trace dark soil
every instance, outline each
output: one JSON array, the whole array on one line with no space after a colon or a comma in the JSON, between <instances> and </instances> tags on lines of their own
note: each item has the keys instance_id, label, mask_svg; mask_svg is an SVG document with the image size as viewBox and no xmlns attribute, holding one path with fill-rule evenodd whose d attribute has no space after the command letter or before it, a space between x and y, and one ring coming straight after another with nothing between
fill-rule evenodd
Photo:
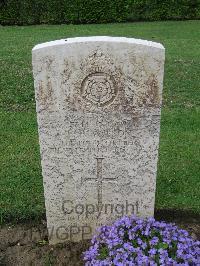
<instances>
[{"instance_id":1,"label":"dark soil","mask_svg":"<svg viewBox=\"0 0 200 266\"><path fill-rule=\"evenodd\" d=\"M64 266L64 265L69 266L84 265L82 259L82 252L86 250L89 246L89 241L85 241L78 243L70 243L60 244L53 246L49 245L47 240L48 240L47 234L46 223L45 222L35 225L28 224L12 225L8 226L8 225L1 227L0 232L0 265L13 266L51 266L55 265Z\"/></svg>"},{"instance_id":2,"label":"dark soil","mask_svg":"<svg viewBox=\"0 0 200 266\"><path fill-rule=\"evenodd\" d=\"M13 266L27 266L31 265L38 266L48 266L52 265L61 266L69 266L84 265L84 264L81 258L82 256L82 252L86 250L89 246L89 241L85 241L78 243L70 243L60 244L53 246L49 246L48 242L46 226L46 222L45 221L34 225L29 223L25 224L13 225L5 225L0 228L0 265ZM178 226L189 231L191 235L194 239L200 239L200 221L193 219L187 222L179 219L175 221Z\"/></svg>"}]
</instances>

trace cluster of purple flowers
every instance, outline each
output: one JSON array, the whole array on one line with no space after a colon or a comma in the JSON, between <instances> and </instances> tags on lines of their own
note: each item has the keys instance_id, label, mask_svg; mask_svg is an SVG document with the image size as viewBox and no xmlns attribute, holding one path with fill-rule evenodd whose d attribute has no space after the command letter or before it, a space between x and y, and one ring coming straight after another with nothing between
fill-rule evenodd
<instances>
[{"instance_id":1,"label":"cluster of purple flowers","mask_svg":"<svg viewBox=\"0 0 200 266\"><path fill-rule=\"evenodd\" d=\"M86 266L131 266L135 265L148 266L171 266L180 265L195 266L200 265L200 241L194 241L189 235L187 231L180 229L174 224L156 221L154 218L142 219L133 216L131 217L124 217L114 222L113 226L103 226L99 228L98 234L94 236L91 242L91 245L88 251L84 252L84 260Z\"/></svg>"}]
</instances>

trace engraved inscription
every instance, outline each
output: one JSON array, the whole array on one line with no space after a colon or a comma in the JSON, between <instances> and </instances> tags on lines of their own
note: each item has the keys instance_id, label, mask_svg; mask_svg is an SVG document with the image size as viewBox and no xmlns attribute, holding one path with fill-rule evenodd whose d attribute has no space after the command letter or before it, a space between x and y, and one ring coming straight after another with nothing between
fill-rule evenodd
<instances>
[{"instance_id":1,"label":"engraved inscription","mask_svg":"<svg viewBox=\"0 0 200 266\"><path fill-rule=\"evenodd\" d=\"M95 105L99 107L102 107L111 103L112 103L115 98L117 94L117 88L116 88L114 79L109 75L105 73L101 72L96 72L98 73L93 73L89 75L83 80L81 90L82 97L86 100Z\"/></svg>"},{"instance_id":2,"label":"engraved inscription","mask_svg":"<svg viewBox=\"0 0 200 266\"><path fill-rule=\"evenodd\" d=\"M86 180L95 181L97 184L97 192L98 206L101 206L103 202L102 195L102 189L103 181L111 181L117 179L115 178L104 178L102 174L103 163L103 159L105 158L96 158L97 162L97 178L87 178L84 180L88 181Z\"/></svg>"}]
</instances>

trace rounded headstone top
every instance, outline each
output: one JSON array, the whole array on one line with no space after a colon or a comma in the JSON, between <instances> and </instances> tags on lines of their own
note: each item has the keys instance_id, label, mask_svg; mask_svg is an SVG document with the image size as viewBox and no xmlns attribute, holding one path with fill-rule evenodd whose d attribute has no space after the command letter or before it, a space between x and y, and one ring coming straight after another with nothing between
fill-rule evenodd
<instances>
[{"instance_id":1,"label":"rounded headstone top","mask_svg":"<svg viewBox=\"0 0 200 266\"><path fill-rule=\"evenodd\" d=\"M75 43L98 42L109 42L122 43L126 43L142 45L156 48L161 49L165 49L163 45L159 43L145 40L132 38L120 37L100 36L93 36L91 37L77 37L64 39L47 42L39 44L38 44L34 47L32 51L45 48L59 45L63 45Z\"/></svg>"}]
</instances>

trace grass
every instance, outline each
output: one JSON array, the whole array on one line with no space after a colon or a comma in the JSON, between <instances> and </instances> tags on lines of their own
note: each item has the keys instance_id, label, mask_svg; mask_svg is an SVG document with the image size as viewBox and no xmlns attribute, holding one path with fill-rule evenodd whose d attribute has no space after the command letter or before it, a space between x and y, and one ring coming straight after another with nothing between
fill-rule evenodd
<instances>
[{"instance_id":1,"label":"grass","mask_svg":"<svg viewBox=\"0 0 200 266\"><path fill-rule=\"evenodd\" d=\"M31 60L31 49L35 44L51 40L76 36L106 35L115 36L125 36L146 39L160 42L166 47L166 58L161 131L156 200L156 209L191 210L199 214L200 210L200 93L200 21L188 21L174 22L131 23L94 25L71 25L49 26L45 25L22 27L0 27L0 34L1 38L0 45L0 73L1 77L0 86L0 141L1 145L0 162L0 221L29 219L35 217L40 217L45 213L37 130Z\"/></svg>"}]
</instances>

